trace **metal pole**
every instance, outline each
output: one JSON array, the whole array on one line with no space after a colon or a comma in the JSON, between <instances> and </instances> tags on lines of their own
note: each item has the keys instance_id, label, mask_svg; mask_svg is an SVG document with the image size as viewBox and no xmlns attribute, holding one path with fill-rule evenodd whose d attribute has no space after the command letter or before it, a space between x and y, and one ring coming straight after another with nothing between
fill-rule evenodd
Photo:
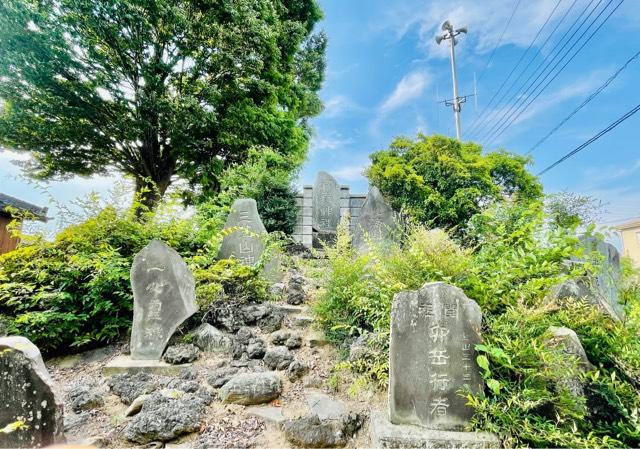
<instances>
[{"instance_id":1,"label":"metal pole","mask_svg":"<svg viewBox=\"0 0 640 449\"><path fill-rule=\"evenodd\" d=\"M461 110L458 93L457 76L456 70L455 53L455 46L456 40L453 32L449 31L450 40L452 74L453 88L453 106L455 122L456 132L456 138L461 141L461 129L460 110Z\"/></svg>"}]
</instances>

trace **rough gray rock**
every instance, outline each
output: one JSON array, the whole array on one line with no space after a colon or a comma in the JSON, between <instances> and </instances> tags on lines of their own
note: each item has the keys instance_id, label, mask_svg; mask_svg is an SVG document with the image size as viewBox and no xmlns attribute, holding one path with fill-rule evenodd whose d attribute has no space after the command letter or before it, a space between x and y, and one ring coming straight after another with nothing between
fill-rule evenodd
<instances>
[{"instance_id":1,"label":"rough gray rock","mask_svg":"<svg viewBox=\"0 0 640 449\"><path fill-rule=\"evenodd\" d=\"M272 307L267 304L248 304L242 307L242 313L244 322L248 325L252 325L256 324L258 320L264 319L272 313Z\"/></svg>"},{"instance_id":2,"label":"rough gray rock","mask_svg":"<svg viewBox=\"0 0 640 449\"><path fill-rule=\"evenodd\" d=\"M290 381L294 382L298 380L304 376L309 370L308 366L298 361L293 361L287 369L287 376Z\"/></svg>"},{"instance_id":3,"label":"rough gray rock","mask_svg":"<svg viewBox=\"0 0 640 449\"><path fill-rule=\"evenodd\" d=\"M305 315L295 315L290 318L291 325L292 327L301 328L305 328L310 326L314 321L313 317Z\"/></svg>"},{"instance_id":4,"label":"rough gray rock","mask_svg":"<svg viewBox=\"0 0 640 449\"><path fill-rule=\"evenodd\" d=\"M317 415L322 420L333 420L338 419L349 413L345 403L326 394L316 391L307 391L305 394L306 401L312 414Z\"/></svg>"},{"instance_id":5,"label":"rough gray rock","mask_svg":"<svg viewBox=\"0 0 640 449\"><path fill-rule=\"evenodd\" d=\"M547 346L561 351L568 358L572 359L568 363L578 362L577 369L581 372L586 372L593 369L593 365L589 362L585 351L576 333L572 330L568 328L551 326L548 330L552 337L546 343ZM584 396L584 389L579 376L566 376L558 382L558 386L565 388L577 397ZM558 370L566 371L565 366L560 366Z\"/></svg>"},{"instance_id":6,"label":"rough gray rock","mask_svg":"<svg viewBox=\"0 0 640 449\"><path fill-rule=\"evenodd\" d=\"M287 440L292 443L304 447L318 448L329 447L338 447L345 446L350 438L359 430L365 420L360 414L353 413L343 415L340 419L322 421L317 415L313 415L293 420L286 420L281 423L281 428Z\"/></svg>"},{"instance_id":7,"label":"rough gray rock","mask_svg":"<svg viewBox=\"0 0 640 449\"><path fill-rule=\"evenodd\" d=\"M62 440L64 427L63 421L64 413L62 397L58 393L44 364L39 349L25 337L12 336L0 338L0 427L19 421L24 421L30 426L7 434L0 434L0 447L36 447L45 446Z\"/></svg>"},{"instance_id":8,"label":"rough gray rock","mask_svg":"<svg viewBox=\"0 0 640 449\"><path fill-rule=\"evenodd\" d=\"M281 282L278 282L273 284L270 288L270 292L273 296L280 297L284 294L286 288L285 284Z\"/></svg>"},{"instance_id":9,"label":"rough gray rock","mask_svg":"<svg viewBox=\"0 0 640 449\"><path fill-rule=\"evenodd\" d=\"M134 308L130 347L132 360L160 360L168 341L180 324L198 310L195 298L195 282L192 274L179 254L173 249L158 240L153 240L135 256L131 269L131 281L134 298Z\"/></svg>"},{"instance_id":10,"label":"rough gray rock","mask_svg":"<svg viewBox=\"0 0 640 449\"><path fill-rule=\"evenodd\" d=\"M276 370L283 370L287 369L293 360L293 356L287 348L283 346L278 346L269 349L265 354L263 360L267 369Z\"/></svg>"},{"instance_id":11,"label":"rough gray rock","mask_svg":"<svg viewBox=\"0 0 640 449\"><path fill-rule=\"evenodd\" d=\"M194 340L194 344L203 351L214 352L226 352L229 348L231 343L229 337L208 323L203 323L193 332Z\"/></svg>"},{"instance_id":12,"label":"rough gray rock","mask_svg":"<svg viewBox=\"0 0 640 449\"><path fill-rule=\"evenodd\" d=\"M205 414L206 407L204 401L193 394L185 393L172 395L165 392L151 394L145 401L140 412L132 419L124 430L124 434L127 440L140 444L144 444L154 441L169 441L183 434L198 431Z\"/></svg>"},{"instance_id":13,"label":"rough gray rock","mask_svg":"<svg viewBox=\"0 0 640 449\"><path fill-rule=\"evenodd\" d=\"M363 333L354 340L350 346L349 361L353 363L363 360L374 358L378 352L382 349L383 339L378 333Z\"/></svg>"},{"instance_id":14,"label":"rough gray rock","mask_svg":"<svg viewBox=\"0 0 640 449\"><path fill-rule=\"evenodd\" d=\"M104 403L104 399L102 397L93 387L86 385L77 385L68 391L67 396L71 405L72 410L77 413L101 407Z\"/></svg>"},{"instance_id":15,"label":"rough gray rock","mask_svg":"<svg viewBox=\"0 0 640 449\"><path fill-rule=\"evenodd\" d=\"M285 346L289 349L297 349L302 345L302 341L301 337L297 334L292 332L286 331L279 331L271 334L271 343L278 346Z\"/></svg>"},{"instance_id":16,"label":"rough gray rock","mask_svg":"<svg viewBox=\"0 0 640 449\"><path fill-rule=\"evenodd\" d=\"M209 307L204 317L205 321L228 332L233 333L237 332L241 327L245 325L245 317L243 312L242 303L235 301L214 301Z\"/></svg>"},{"instance_id":17,"label":"rough gray rock","mask_svg":"<svg viewBox=\"0 0 640 449\"><path fill-rule=\"evenodd\" d=\"M125 412L125 416L130 417L136 414L141 410L144 403L150 396L149 394L144 394L140 396L133 400Z\"/></svg>"},{"instance_id":18,"label":"rough gray rock","mask_svg":"<svg viewBox=\"0 0 640 449\"><path fill-rule=\"evenodd\" d=\"M293 305L300 305L306 301L306 294L304 288L306 282L306 278L299 274L295 273L291 275L286 288L287 298L287 303Z\"/></svg>"},{"instance_id":19,"label":"rough gray rock","mask_svg":"<svg viewBox=\"0 0 640 449\"><path fill-rule=\"evenodd\" d=\"M554 287L551 292L551 296L561 301L569 299L581 299L586 301L605 313L615 320L619 321L620 317L607 299L600 293L595 285L593 280L586 277L576 279L569 279Z\"/></svg>"},{"instance_id":20,"label":"rough gray rock","mask_svg":"<svg viewBox=\"0 0 640 449\"><path fill-rule=\"evenodd\" d=\"M266 352L266 345L263 340L258 338L253 338L247 346L247 353L250 358L255 359L259 359L263 358Z\"/></svg>"},{"instance_id":21,"label":"rough gray rock","mask_svg":"<svg viewBox=\"0 0 640 449\"><path fill-rule=\"evenodd\" d=\"M213 370L207 377L207 380L210 385L215 388L220 388L239 372L239 368L235 367L222 367Z\"/></svg>"},{"instance_id":22,"label":"rough gray rock","mask_svg":"<svg viewBox=\"0 0 640 449\"><path fill-rule=\"evenodd\" d=\"M265 373L249 373L236 375L227 382L220 390L219 396L223 403L234 403L244 405L254 405L269 402L279 397L282 391L282 382L279 376L275 373L271 372Z\"/></svg>"},{"instance_id":23,"label":"rough gray rock","mask_svg":"<svg viewBox=\"0 0 640 449\"><path fill-rule=\"evenodd\" d=\"M168 347L163 357L166 362L170 364L177 365L181 364L190 363L196 360L199 356L199 348L192 344L181 343Z\"/></svg>"},{"instance_id":24,"label":"rough gray rock","mask_svg":"<svg viewBox=\"0 0 640 449\"><path fill-rule=\"evenodd\" d=\"M112 393L120 397L121 401L126 404L131 404L132 401L141 395L150 393L159 387L157 379L153 376L143 372L133 374L122 374L113 376L108 379L107 383Z\"/></svg>"},{"instance_id":25,"label":"rough gray rock","mask_svg":"<svg viewBox=\"0 0 640 449\"><path fill-rule=\"evenodd\" d=\"M278 311L272 310L269 314L257 320L256 323L262 332L266 333L270 333L274 332L278 330L282 327L282 323L284 319L284 315Z\"/></svg>"}]
</instances>

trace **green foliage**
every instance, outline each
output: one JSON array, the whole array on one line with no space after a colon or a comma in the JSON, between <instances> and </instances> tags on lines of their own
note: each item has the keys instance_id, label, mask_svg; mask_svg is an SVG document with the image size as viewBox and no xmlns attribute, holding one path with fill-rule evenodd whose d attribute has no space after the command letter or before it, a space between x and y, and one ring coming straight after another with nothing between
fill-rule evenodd
<instances>
[{"instance_id":1,"label":"green foliage","mask_svg":"<svg viewBox=\"0 0 640 449\"><path fill-rule=\"evenodd\" d=\"M318 93L324 76L326 36L311 33L322 14L316 1L252 0L217 1L153 0L142 2L131 0L62 0L58 1L12 0L0 2L0 97L3 109L0 115L0 143L18 151L31 151L35 158L29 173L41 178L102 173L113 168L133 176L143 204L152 209L176 176L188 182L187 198L195 200L193 194L218 192L224 168L244 161L251 146L268 145L286 158L304 159L309 139L307 120L322 111Z\"/></svg>"},{"instance_id":2,"label":"green foliage","mask_svg":"<svg viewBox=\"0 0 640 449\"><path fill-rule=\"evenodd\" d=\"M579 268L568 268L562 262L572 256L585 257L573 228L549 227L541 203L497 205L471 218L466 235L478 244L474 249L464 249L443 231L426 229L423 225L409 225L401 242L391 247L378 248L374 245L369 253L358 256L350 246L346 224L339 229L337 247L327 249L331 272L326 291L316 309L326 334L344 348L355 336L372 333L371 351L355 361L343 361L338 367L359 373L358 383L366 379L384 389L388 380L388 348L390 309L394 294L405 289L417 289L427 282L444 281L458 286L480 305L484 315L483 344L477 346L478 362L487 387L484 395L466 397L476 411L471 428L499 433L506 447L637 447L640 442L640 345L637 307L640 303L637 273L625 264L623 296L626 300L630 318L626 324L615 322L584 301L555 301L549 293L554 285L568 278L597 271L597 256ZM594 368L585 374L579 371L577 361L550 343L549 326L567 326L577 333ZM580 378L584 385L585 397L572 394L570 378Z\"/></svg>"},{"instance_id":3,"label":"green foliage","mask_svg":"<svg viewBox=\"0 0 640 449\"><path fill-rule=\"evenodd\" d=\"M216 260L219 245L224 235L220 230L221 222L214 219L207 220L206 213L198 212L191 220L157 215L140 222L130 211L117 212L113 207L108 207L79 224L66 228L51 242L38 238L28 239L16 250L0 256L0 325L10 334L24 335L29 338L45 353L53 353L105 344L127 334L131 325L133 300L130 284L130 270L133 258L152 238L162 240L181 254L194 273L198 301L202 304L231 297L235 299L260 301L268 299L268 283L263 279L261 270L277 236L270 238L267 254L255 268L240 266L236 260Z\"/></svg>"},{"instance_id":4,"label":"green foliage","mask_svg":"<svg viewBox=\"0 0 640 449\"><path fill-rule=\"evenodd\" d=\"M589 196L578 195L571 192L562 192L549 195L545 198L545 205L546 211L553 224L559 227L574 227L583 224L587 225L596 222L603 212L604 205L601 201Z\"/></svg>"},{"instance_id":5,"label":"green foliage","mask_svg":"<svg viewBox=\"0 0 640 449\"><path fill-rule=\"evenodd\" d=\"M542 197L542 188L538 180L524 168L530 159L503 151L491 152L483 155L480 146L471 142L464 142L438 135L428 137L420 134L416 140L398 138L391 143L389 149L377 152L371 155L372 164L366 174L372 184L378 187L395 210L402 210L415 219L432 227L455 229L456 234L463 235L469 220L492 204L508 198L519 204L527 204Z\"/></svg>"}]
</instances>

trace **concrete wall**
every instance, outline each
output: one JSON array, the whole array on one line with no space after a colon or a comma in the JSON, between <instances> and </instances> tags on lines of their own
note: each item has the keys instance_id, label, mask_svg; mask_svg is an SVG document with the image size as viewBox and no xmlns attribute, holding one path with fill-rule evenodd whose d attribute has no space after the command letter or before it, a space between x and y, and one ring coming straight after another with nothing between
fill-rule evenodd
<instances>
[{"instance_id":1,"label":"concrete wall","mask_svg":"<svg viewBox=\"0 0 640 449\"><path fill-rule=\"evenodd\" d=\"M631 258L636 266L640 267L640 222L636 226L630 227L625 228L620 230L624 256Z\"/></svg>"},{"instance_id":2,"label":"concrete wall","mask_svg":"<svg viewBox=\"0 0 640 449\"><path fill-rule=\"evenodd\" d=\"M307 247L311 248L313 235L312 226L312 209L313 185L305 185L303 189L303 193L298 195L296 200L298 211L297 223L294 229L293 238L296 241L303 244ZM341 186L340 211L340 215L342 218L345 214L349 213L351 217L350 228L353 231L354 224L359 214L361 208L366 198L366 194L351 194L349 186Z\"/></svg>"}]
</instances>

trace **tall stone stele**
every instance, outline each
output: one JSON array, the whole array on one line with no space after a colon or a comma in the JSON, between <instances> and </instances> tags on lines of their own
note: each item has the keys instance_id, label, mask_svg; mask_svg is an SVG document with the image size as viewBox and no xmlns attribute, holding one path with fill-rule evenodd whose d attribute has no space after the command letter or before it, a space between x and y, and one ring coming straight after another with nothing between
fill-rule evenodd
<instances>
[{"instance_id":1,"label":"tall stone stele","mask_svg":"<svg viewBox=\"0 0 640 449\"><path fill-rule=\"evenodd\" d=\"M0 432L0 448L37 448L64 441L63 432L63 398L57 393L52 380L44 364L39 349L25 337L12 336L0 338L0 429L21 422L23 426L15 426L14 430L7 433Z\"/></svg>"},{"instance_id":2,"label":"tall stone stele","mask_svg":"<svg viewBox=\"0 0 640 449\"><path fill-rule=\"evenodd\" d=\"M253 266L259 261L264 251L264 244L259 236L267 233L265 226L262 222L257 209L257 205L255 199L238 199L233 204L225 224L224 229L237 228L242 228L235 231L224 237L218 255L218 259L228 259L234 257L239 260L241 264L248 266Z\"/></svg>"},{"instance_id":3,"label":"tall stone stele","mask_svg":"<svg viewBox=\"0 0 640 449\"><path fill-rule=\"evenodd\" d=\"M352 242L354 247L360 252L367 252L369 249L369 242L376 244L383 244L391 242L396 238L398 231L398 224L395 213L386 201L377 187L371 186L368 193L359 215L355 223Z\"/></svg>"},{"instance_id":4,"label":"tall stone stele","mask_svg":"<svg viewBox=\"0 0 640 449\"><path fill-rule=\"evenodd\" d=\"M473 415L473 409L466 405L466 400L457 393L463 388L477 394L483 391L483 383L476 361L475 345L481 343L480 334L482 315L479 306L467 297L460 288L441 282L427 283L419 290L398 293L393 300L391 321L389 400L389 419L392 424L420 426L429 429L451 431L462 431Z\"/></svg>"},{"instance_id":5,"label":"tall stone stele","mask_svg":"<svg viewBox=\"0 0 640 449\"><path fill-rule=\"evenodd\" d=\"M313 230L317 233L335 233L340 220L340 201L341 195L340 190L340 186L332 176L324 171L320 171L317 175L313 189L312 204L312 224Z\"/></svg>"},{"instance_id":6,"label":"tall stone stele","mask_svg":"<svg viewBox=\"0 0 640 449\"><path fill-rule=\"evenodd\" d=\"M132 360L159 360L169 340L180 324L181 324L198 310L195 298L195 284L193 276L183 259L176 251L158 240L153 240L136 255L131 270L131 280L134 297L134 314L130 348Z\"/></svg>"}]
</instances>

